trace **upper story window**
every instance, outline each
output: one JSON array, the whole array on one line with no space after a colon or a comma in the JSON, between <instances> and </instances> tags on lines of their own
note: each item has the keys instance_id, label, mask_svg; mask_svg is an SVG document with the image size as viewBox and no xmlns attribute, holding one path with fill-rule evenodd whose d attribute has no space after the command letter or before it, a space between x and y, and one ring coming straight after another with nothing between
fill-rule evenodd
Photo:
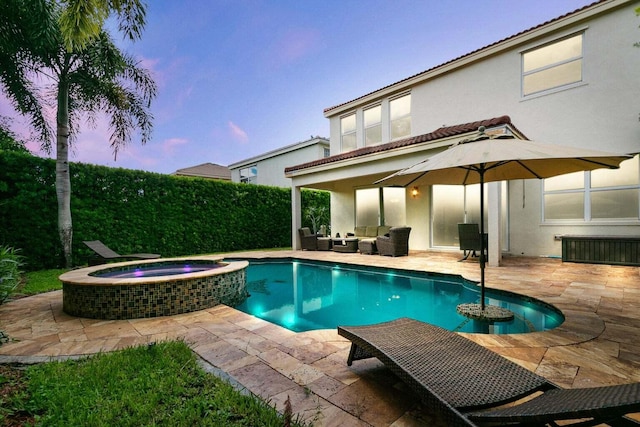
<instances>
[{"instance_id":1,"label":"upper story window","mask_svg":"<svg viewBox=\"0 0 640 427\"><path fill-rule=\"evenodd\" d=\"M390 121L390 139L393 140L400 138L411 136L411 95L407 94L398 98L393 99L389 101Z\"/></svg>"},{"instance_id":2,"label":"upper story window","mask_svg":"<svg viewBox=\"0 0 640 427\"><path fill-rule=\"evenodd\" d=\"M365 145L374 145L382 142L382 109L380 105L364 110L364 123Z\"/></svg>"},{"instance_id":3,"label":"upper story window","mask_svg":"<svg viewBox=\"0 0 640 427\"><path fill-rule=\"evenodd\" d=\"M522 53L522 94L525 96L575 83L582 82L583 48L583 33Z\"/></svg>"},{"instance_id":4,"label":"upper story window","mask_svg":"<svg viewBox=\"0 0 640 427\"><path fill-rule=\"evenodd\" d=\"M330 148L323 148L323 156L324 158L329 157L330 157Z\"/></svg>"},{"instance_id":5,"label":"upper story window","mask_svg":"<svg viewBox=\"0 0 640 427\"><path fill-rule=\"evenodd\" d=\"M355 113L346 116L341 118L341 151L346 152L351 151L357 148L356 129L356 117Z\"/></svg>"},{"instance_id":6,"label":"upper story window","mask_svg":"<svg viewBox=\"0 0 640 427\"><path fill-rule=\"evenodd\" d=\"M245 183L256 184L257 182L257 165L254 165L249 167L240 169L240 182Z\"/></svg>"}]
</instances>

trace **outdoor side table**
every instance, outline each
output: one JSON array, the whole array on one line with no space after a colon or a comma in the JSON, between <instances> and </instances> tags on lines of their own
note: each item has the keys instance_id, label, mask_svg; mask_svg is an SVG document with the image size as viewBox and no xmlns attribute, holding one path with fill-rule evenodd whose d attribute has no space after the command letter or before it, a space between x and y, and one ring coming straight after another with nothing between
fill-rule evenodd
<instances>
[{"instance_id":1,"label":"outdoor side table","mask_svg":"<svg viewBox=\"0 0 640 427\"><path fill-rule=\"evenodd\" d=\"M332 240L333 246L333 252L353 253L357 252L358 248L358 238L335 238Z\"/></svg>"},{"instance_id":2,"label":"outdoor side table","mask_svg":"<svg viewBox=\"0 0 640 427\"><path fill-rule=\"evenodd\" d=\"M318 237L317 240L317 249L320 251L327 251L331 250L332 246L332 241L331 237Z\"/></svg>"},{"instance_id":3,"label":"outdoor side table","mask_svg":"<svg viewBox=\"0 0 640 427\"><path fill-rule=\"evenodd\" d=\"M374 240L368 239L366 240L361 240L358 244L359 249L361 254L373 254L377 253L376 241Z\"/></svg>"}]
</instances>

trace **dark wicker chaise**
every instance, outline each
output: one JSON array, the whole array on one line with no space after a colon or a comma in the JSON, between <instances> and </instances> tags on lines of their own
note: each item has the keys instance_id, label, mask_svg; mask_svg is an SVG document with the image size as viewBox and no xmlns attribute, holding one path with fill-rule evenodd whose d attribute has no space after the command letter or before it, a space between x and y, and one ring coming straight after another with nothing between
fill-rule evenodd
<instances>
[{"instance_id":1,"label":"dark wicker chaise","mask_svg":"<svg viewBox=\"0 0 640 427\"><path fill-rule=\"evenodd\" d=\"M409 245L408 243L411 227L392 227L389 231L389 236L378 236L376 239L376 245L379 255L386 255L395 257L398 256L406 256L409 252Z\"/></svg>"},{"instance_id":2,"label":"dark wicker chaise","mask_svg":"<svg viewBox=\"0 0 640 427\"><path fill-rule=\"evenodd\" d=\"M84 244L92 250L96 254L88 259L88 265L97 265L107 261L117 260L138 259L151 259L160 258L161 254L140 253L120 255L98 240L93 241L83 241Z\"/></svg>"},{"instance_id":3,"label":"dark wicker chaise","mask_svg":"<svg viewBox=\"0 0 640 427\"><path fill-rule=\"evenodd\" d=\"M591 389L577 389L563 390L544 378L457 334L433 325L407 318L367 326L338 326L338 333L353 342L347 362L350 366L354 360L376 357L412 388L428 406L439 411L450 426L467 426L485 422L510 424L553 425L554 420L568 420L592 418L595 424L614 421L612 425L640 425L623 415L640 411L640 383ZM530 401L503 409L485 409L516 401L540 391L545 392Z\"/></svg>"}]
</instances>

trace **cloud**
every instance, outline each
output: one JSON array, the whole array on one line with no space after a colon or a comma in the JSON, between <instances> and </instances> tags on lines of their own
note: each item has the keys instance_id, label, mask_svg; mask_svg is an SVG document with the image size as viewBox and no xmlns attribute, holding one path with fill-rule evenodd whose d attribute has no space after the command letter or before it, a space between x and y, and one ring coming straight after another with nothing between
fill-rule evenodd
<instances>
[{"instance_id":1,"label":"cloud","mask_svg":"<svg viewBox=\"0 0 640 427\"><path fill-rule=\"evenodd\" d=\"M290 64L317 51L321 46L321 37L319 31L312 29L293 29L286 32L283 36L278 39L272 47L270 56L274 59L276 67Z\"/></svg>"},{"instance_id":2,"label":"cloud","mask_svg":"<svg viewBox=\"0 0 640 427\"><path fill-rule=\"evenodd\" d=\"M228 125L231 135L232 138L241 143L245 143L248 142L248 136L246 132L241 128L237 125L231 121L230 122L229 120Z\"/></svg>"},{"instance_id":3,"label":"cloud","mask_svg":"<svg viewBox=\"0 0 640 427\"><path fill-rule=\"evenodd\" d=\"M162 146L162 150L164 154L175 154L177 148L183 145L188 144L188 140L184 138L170 138L163 141Z\"/></svg>"}]
</instances>

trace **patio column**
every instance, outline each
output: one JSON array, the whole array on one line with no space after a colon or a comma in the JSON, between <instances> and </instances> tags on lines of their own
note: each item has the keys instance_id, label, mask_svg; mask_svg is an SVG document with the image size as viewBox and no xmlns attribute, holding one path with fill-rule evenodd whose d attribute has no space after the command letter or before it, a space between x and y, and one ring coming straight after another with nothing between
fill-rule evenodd
<instances>
[{"instance_id":1,"label":"patio column","mask_svg":"<svg viewBox=\"0 0 640 427\"><path fill-rule=\"evenodd\" d=\"M291 203L292 225L292 240L291 245L293 250L300 250L301 247L298 233L298 229L302 226L301 199L301 188L298 186L292 185L291 194Z\"/></svg>"},{"instance_id":2,"label":"patio column","mask_svg":"<svg viewBox=\"0 0 640 427\"><path fill-rule=\"evenodd\" d=\"M502 182L492 182L487 184L488 195L487 200L487 206L488 218L487 220L489 240L488 245L488 265L492 267L500 266L502 254L501 241L502 243L502 211L501 207L502 203Z\"/></svg>"}]
</instances>

